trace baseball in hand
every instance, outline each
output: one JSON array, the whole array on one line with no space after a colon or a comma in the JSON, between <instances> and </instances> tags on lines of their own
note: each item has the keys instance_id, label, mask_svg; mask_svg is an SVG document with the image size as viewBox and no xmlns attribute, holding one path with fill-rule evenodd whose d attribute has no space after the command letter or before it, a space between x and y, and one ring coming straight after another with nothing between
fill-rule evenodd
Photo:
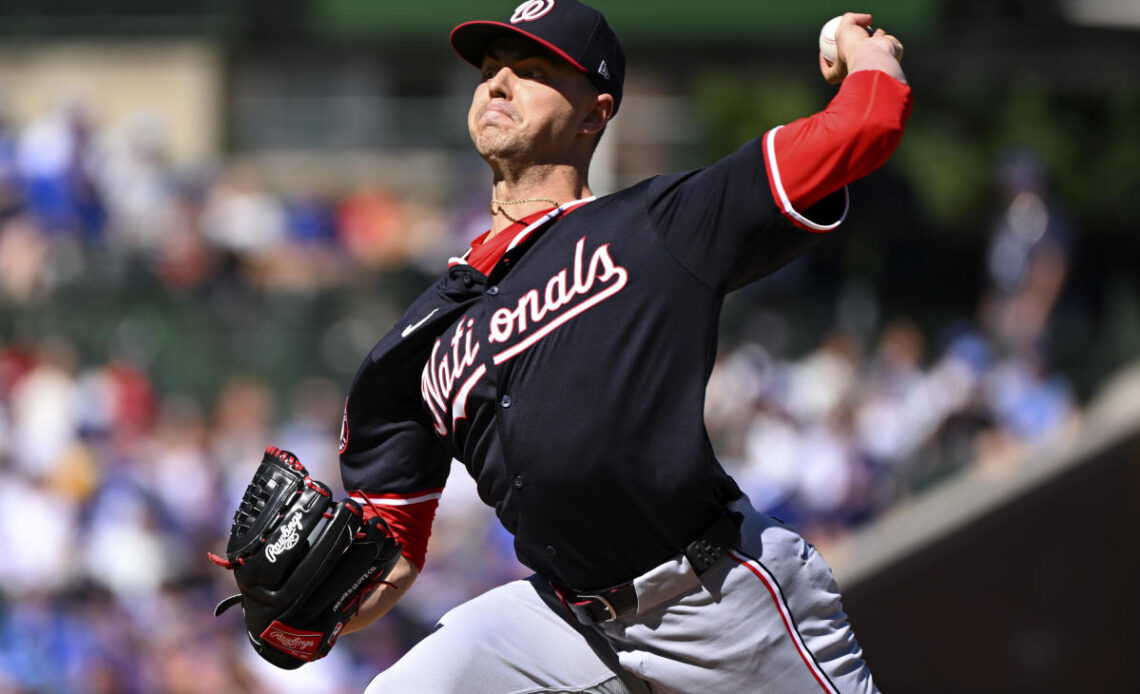
<instances>
[{"instance_id":1,"label":"baseball in hand","mask_svg":"<svg viewBox=\"0 0 1140 694\"><path fill-rule=\"evenodd\" d=\"M824 24L819 35L819 47L820 51L829 64L834 64L837 58L836 45L836 32L843 16L836 16Z\"/></svg>"}]
</instances>

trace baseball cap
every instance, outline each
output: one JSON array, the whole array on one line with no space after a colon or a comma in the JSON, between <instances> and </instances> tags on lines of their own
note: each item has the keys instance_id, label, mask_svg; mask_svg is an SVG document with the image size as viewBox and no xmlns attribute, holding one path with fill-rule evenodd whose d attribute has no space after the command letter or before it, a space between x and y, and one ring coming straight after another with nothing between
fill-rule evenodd
<instances>
[{"instance_id":1,"label":"baseball cap","mask_svg":"<svg viewBox=\"0 0 1140 694\"><path fill-rule=\"evenodd\" d=\"M452 47L466 61L480 68L486 48L495 40L506 35L519 35L535 41L581 70L599 91L613 95L615 114L620 105L625 72L625 55L620 40L601 12L576 0L528 0L518 5L507 21L471 21L459 25L452 30L450 40Z\"/></svg>"}]
</instances>

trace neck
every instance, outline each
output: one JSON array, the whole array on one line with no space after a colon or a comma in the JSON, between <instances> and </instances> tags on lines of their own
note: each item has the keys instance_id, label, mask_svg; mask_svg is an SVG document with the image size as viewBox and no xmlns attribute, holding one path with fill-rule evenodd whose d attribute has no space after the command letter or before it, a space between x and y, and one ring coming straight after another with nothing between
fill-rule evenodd
<instances>
[{"instance_id":1,"label":"neck","mask_svg":"<svg viewBox=\"0 0 1140 694\"><path fill-rule=\"evenodd\" d=\"M533 166L515 175L507 175L497 172L491 197L495 202L491 203L492 220L490 237L494 235L528 215L592 195L584 172L576 168Z\"/></svg>"}]
</instances>

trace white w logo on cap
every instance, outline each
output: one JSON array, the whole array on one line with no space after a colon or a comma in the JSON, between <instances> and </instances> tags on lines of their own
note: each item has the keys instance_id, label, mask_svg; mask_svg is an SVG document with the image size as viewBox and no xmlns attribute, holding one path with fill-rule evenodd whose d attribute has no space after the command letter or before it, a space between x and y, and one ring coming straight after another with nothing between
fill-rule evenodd
<instances>
[{"instance_id":1,"label":"white w logo on cap","mask_svg":"<svg viewBox=\"0 0 1140 694\"><path fill-rule=\"evenodd\" d=\"M554 8L555 0L528 0L517 7L510 19L510 23L515 23L527 21L534 21L547 14Z\"/></svg>"}]
</instances>

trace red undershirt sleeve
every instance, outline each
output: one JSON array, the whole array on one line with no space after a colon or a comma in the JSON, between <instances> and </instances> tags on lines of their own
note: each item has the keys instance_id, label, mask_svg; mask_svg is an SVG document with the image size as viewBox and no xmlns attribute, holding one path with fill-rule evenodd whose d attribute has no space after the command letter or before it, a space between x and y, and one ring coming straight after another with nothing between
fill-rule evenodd
<instances>
[{"instance_id":1,"label":"red undershirt sleeve","mask_svg":"<svg viewBox=\"0 0 1140 694\"><path fill-rule=\"evenodd\" d=\"M866 70L853 73L843 81L836 95L823 111L769 131L764 138L765 158L772 193L782 212L800 227L813 231L826 231L839 224L824 226L811 223L802 213L816 203L850 183L874 171L888 159L899 143L913 105L910 87L879 70Z\"/></svg>"}]
</instances>

